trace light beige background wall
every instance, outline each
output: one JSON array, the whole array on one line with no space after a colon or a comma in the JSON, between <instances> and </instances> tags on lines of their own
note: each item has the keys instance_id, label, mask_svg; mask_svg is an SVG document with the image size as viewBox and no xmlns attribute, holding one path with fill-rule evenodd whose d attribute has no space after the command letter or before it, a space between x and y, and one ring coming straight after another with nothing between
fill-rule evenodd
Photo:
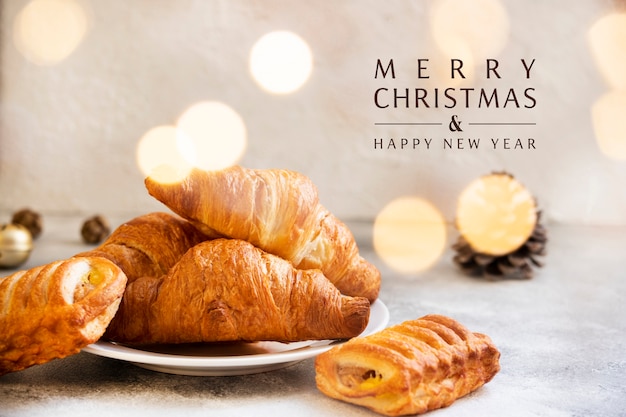
<instances>
[{"instance_id":1,"label":"light beige background wall","mask_svg":"<svg viewBox=\"0 0 626 417\"><path fill-rule=\"evenodd\" d=\"M492 58L499 59L502 80L486 80L478 63L478 75L467 86L524 90L529 84L536 89L537 107L520 111L467 109L377 109L373 102L374 91L384 84L374 78L376 59L396 59L399 87L444 87L445 76L434 76L427 82L416 78L416 59L428 57L434 67L448 63L435 44L430 25L434 1L192 1L85 1L92 17L87 35L72 55L56 66L42 67L30 63L14 48L12 27L15 16L27 2L22 0L2 1L0 121L0 211L9 213L26 205L45 213L102 213L112 215L140 213L162 208L144 192L143 177L135 163L135 148L140 137L154 126L173 123L187 107L201 100L217 100L226 103L243 117L248 134L248 149L240 164L257 168L278 167L302 171L318 185L322 202L344 220L371 220L390 199L409 194L428 198L452 221L456 197L471 179L494 170L506 170L517 176L537 197L547 219L564 223L626 224L626 163L602 155L595 140L590 111L592 103L608 90L592 58L587 37L589 26L618 5L608 1L526 1L502 0L511 25L502 51ZM314 67L310 80L299 91L288 95L270 95L258 87L248 72L248 53L256 40L271 30L291 30L307 41L313 51ZM492 150L486 145L479 149L441 149L441 136L450 134L446 125L454 112L464 120L531 120L536 126L498 128L499 136L535 138L536 150ZM375 150L373 140L377 137L432 136L438 144L429 150ZM374 122L443 120L441 127L380 127ZM495 128L477 126L463 134L488 140ZM520 67L520 58L535 59L532 78L526 81Z\"/></svg>"}]
</instances>

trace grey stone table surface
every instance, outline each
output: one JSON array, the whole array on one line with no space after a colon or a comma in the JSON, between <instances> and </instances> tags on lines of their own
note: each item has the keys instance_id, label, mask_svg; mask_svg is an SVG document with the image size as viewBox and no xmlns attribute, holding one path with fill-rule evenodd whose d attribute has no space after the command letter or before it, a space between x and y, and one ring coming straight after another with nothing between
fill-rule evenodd
<instances>
[{"instance_id":1,"label":"grey stone table surface","mask_svg":"<svg viewBox=\"0 0 626 417\"><path fill-rule=\"evenodd\" d=\"M472 330L488 334L501 351L501 370L490 383L447 408L427 413L434 416L626 416L626 228L548 225L549 241L545 264L531 280L491 282L462 275L453 265L450 248L431 270L410 276L398 274L387 268L368 245L367 230L355 234L360 239L362 254L380 268L383 280L380 298L390 310L390 325L431 313L445 314L458 320ZM312 358L275 371L243 376L209 377L174 375L144 369L123 361L82 353L0 377L0 416L180 416L375 416L369 410L327 398L316 389ZM35 243L35 249L24 268L68 257L87 248L78 238L80 219L61 218L47 223L45 232ZM3 270L0 275L7 275L13 271Z\"/></svg>"}]
</instances>

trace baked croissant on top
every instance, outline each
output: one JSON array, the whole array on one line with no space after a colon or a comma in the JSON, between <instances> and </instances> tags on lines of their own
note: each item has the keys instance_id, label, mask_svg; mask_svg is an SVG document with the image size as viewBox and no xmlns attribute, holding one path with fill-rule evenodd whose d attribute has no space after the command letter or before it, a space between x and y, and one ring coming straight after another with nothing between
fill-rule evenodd
<instances>
[{"instance_id":1,"label":"baked croissant on top","mask_svg":"<svg viewBox=\"0 0 626 417\"><path fill-rule=\"evenodd\" d=\"M378 297L380 283L380 273L375 267L360 256L353 236L347 227L318 202L317 189L310 179L296 172L276 169L256 170L236 166L214 172L195 169L181 182L170 184L162 184L149 177L144 181L149 193L179 215L189 220L206 234L245 240L268 252L288 260L300 269L319 269L345 295L367 297L372 302Z\"/></svg>"},{"instance_id":2,"label":"baked croissant on top","mask_svg":"<svg viewBox=\"0 0 626 417\"><path fill-rule=\"evenodd\" d=\"M288 261L267 253L242 240L228 239L216 239L198 244L186 253L167 275L159 278L143 277L128 285L119 311L104 336L113 341L131 344L177 343L236 341L281 341L286 342L319 339L341 339L356 336L364 330L369 318L369 303L366 298L343 296L318 270L297 270Z\"/></svg>"},{"instance_id":3,"label":"baked croissant on top","mask_svg":"<svg viewBox=\"0 0 626 417\"><path fill-rule=\"evenodd\" d=\"M369 408L379 413L391 416L418 414L438 408L449 406L458 398L467 394L491 380L500 369L499 360L500 354L487 335L471 332L455 320L441 315L428 315L416 320L404 322L368 336L355 338L318 356L315 361L317 386L324 394L337 399Z\"/></svg>"},{"instance_id":4,"label":"baked croissant on top","mask_svg":"<svg viewBox=\"0 0 626 417\"><path fill-rule=\"evenodd\" d=\"M0 375L19 370L55 359L78 353L80 349L98 340L116 312L126 285L126 276L114 263L102 258L75 258L73 259L53 262L49 264L18 272L0 279Z\"/></svg>"},{"instance_id":5,"label":"baked croissant on top","mask_svg":"<svg viewBox=\"0 0 626 417\"><path fill-rule=\"evenodd\" d=\"M116 228L106 240L99 246L91 250L75 255L77 257L86 257L99 256L110 260L120 267L125 273L129 283L143 276L160 276L166 273L180 258L187 250L196 244L209 238L187 221L179 217L167 213L155 212L136 217Z\"/></svg>"}]
</instances>

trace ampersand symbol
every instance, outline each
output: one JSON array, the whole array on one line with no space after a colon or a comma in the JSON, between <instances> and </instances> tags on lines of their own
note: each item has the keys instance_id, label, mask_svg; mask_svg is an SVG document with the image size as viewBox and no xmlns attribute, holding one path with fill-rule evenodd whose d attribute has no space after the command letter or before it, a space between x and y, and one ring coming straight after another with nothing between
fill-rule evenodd
<instances>
[{"instance_id":1,"label":"ampersand symbol","mask_svg":"<svg viewBox=\"0 0 626 417\"><path fill-rule=\"evenodd\" d=\"M462 130L460 125L461 123L462 122L457 120L457 115L453 115L451 118L451 123L450 121L449 128L451 132L457 131L455 132L461 132Z\"/></svg>"}]
</instances>

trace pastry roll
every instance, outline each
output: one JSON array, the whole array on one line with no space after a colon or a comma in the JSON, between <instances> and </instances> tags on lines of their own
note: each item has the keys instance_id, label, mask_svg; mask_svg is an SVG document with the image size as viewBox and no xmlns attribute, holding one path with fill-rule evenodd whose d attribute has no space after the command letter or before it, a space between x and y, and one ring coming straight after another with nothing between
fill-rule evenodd
<instances>
[{"instance_id":1,"label":"pastry roll","mask_svg":"<svg viewBox=\"0 0 626 417\"><path fill-rule=\"evenodd\" d=\"M81 348L98 340L102 335L117 310L126 285L126 276L118 267L107 259L86 257L53 262L49 264L18 272L0 279L0 375L43 363L79 352Z\"/></svg>"},{"instance_id":2,"label":"pastry roll","mask_svg":"<svg viewBox=\"0 0 626 417\"><path fill-rule=\"evenodd\" d=\"M315 362L317 387L325 394L333 398L363 406L384 415L395 416L423 413L430 410L448 406L456 400L490 381L499 370L499 352L488 336L471 332L453 319L439 315L428 315L419 319L405 322L368 336L355 338L318 356Z\"/></svg>"}]
</instances>

